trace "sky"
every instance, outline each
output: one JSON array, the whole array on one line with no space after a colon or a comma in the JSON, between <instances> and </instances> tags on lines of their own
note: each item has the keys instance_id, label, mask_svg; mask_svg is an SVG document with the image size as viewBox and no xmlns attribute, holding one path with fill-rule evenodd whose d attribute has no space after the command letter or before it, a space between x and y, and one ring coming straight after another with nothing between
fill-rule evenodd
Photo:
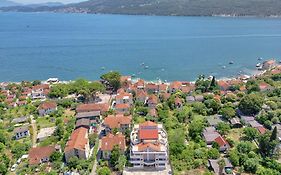
<instances>
[{"instance_id":1,"label":"sky","mask_svg":"<svg viewBox=\"0 0 281 175\"><path fill-rule=\"evenodd\" d=\"M50 2L54 2L69 3L74 3L83 1L87 1L85 0L10 0L12 1L24 4L30 4L41 3Z\"/></svg>"}]
</instances>

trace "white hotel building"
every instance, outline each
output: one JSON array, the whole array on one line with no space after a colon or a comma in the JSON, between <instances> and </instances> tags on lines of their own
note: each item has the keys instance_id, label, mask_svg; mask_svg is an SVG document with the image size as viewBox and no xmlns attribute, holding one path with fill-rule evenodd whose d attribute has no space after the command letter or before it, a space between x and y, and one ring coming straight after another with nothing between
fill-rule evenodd
<instances>
[{"instance_id":1,"label":"white hotel building","mask_svg":"<svg viewBox=\"0 0 281 175\"><path fill-rule=\"evenodd\" d=\"M130 137L131 141L130 160L134 168L139 169L151 168L160 169L166 169L168 162L168 149L167 134L162 125L163 124L157 124L153 122L148 121L138 125L135 125L133 129Z\"/></svg>"}]
</instances>

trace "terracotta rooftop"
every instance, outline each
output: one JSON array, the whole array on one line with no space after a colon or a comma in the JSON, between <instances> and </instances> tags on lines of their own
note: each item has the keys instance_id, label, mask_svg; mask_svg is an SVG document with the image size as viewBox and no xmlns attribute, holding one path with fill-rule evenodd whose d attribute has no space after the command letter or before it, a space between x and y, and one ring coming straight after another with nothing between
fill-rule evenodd
<instances>
[{"instance_id":1,"label":"terracotta rooftop","mask_svg":"<svg viewBox=\"0 0 281 175\"><path fill-rule=\"evenodd\" d=\"M127 97L128 98L132 98L132 94L124 92L119 93L116 97L117 101L119 99L123 99Z\"/></svg>"},{"instance_id":2,"label":"terracotta rooftop","mask_svg":"<svg viewBox=\"0 0 281 175\"><path fill-rule=\"evenodd\" d=\"M156 95L152 94L153 95L150 95L147 101L147 103L153 104L157 104L158 103L158 99Z\"/></svg>"},{"instance_id":3,"label":"terracotta rooftop","mask_svg":"<svg viewBox=\"0 0 281 175\"><path fill-rule=\"evenodd\" d=\"M104 121L104 125L106 125L110 128L112 129L115 128L120 128L120 125L123 124L131 124L132 118L131 116L125 116L120 114L115 116L114 115L110 115L105 118Z\"/></svg>"},{"instance_id":4,"label":"terracotta rooftop","mask_svg":"<svg viewBox=\"0 0 281 175\"><path fill-rule=\"evenodd\" d=\"M42 84L34 86L33 85L32 90L48 89L49 89L49 85L47 84Z\"/></svg>"},{"instance_id":5,"label":"terracotta rooftop","mask_svg":"<svg viewBox=\"0 0 281 175\"><path fill-rule=\"evenodd\" d=\"M115 107L117 109L125 109L130 108L130 104L116 104Z\"/></svg>"},{"instance_id":6,"label":"terracotta rooftop","mask_svg":"<svg viewBox=\"0 0 281 175\"><path fill-rule=\"evenodd\" d=\"M56 102L44 102L40 104L39 109L45 109L43 110L49 109L53 109L57 107L57 106Z\"/></svg>"},{"instance_id":7,"label":"terracotta rooftop","mask_svg":"<svg viewBox=\"0 0 281 175\"><path fill-rule=\"evenodd\" d=\"M142 143L144 142L141 143L137 145L138 149L138 151L144 151L148 149L150 149L154 151L161 151L161 149L160 145L156 143L157 144L149 143Z\"/></svg>"},{"instance_id":8,"label":"terracotta rooftop","mask_svg":"<svg viewBox=\"0 0 281 175\"><path fill-rule=\"evenodd\" d=\"M76 111L77 113L82 112L87 112L96 111L105 112L109 110L109 105L105 103L98 103L100 104L94 103L90 103L88 104L81 104L77 106Z\"/></svg>"},{"instance_id":9,"label":"terracotta rooftop","mask_svg":"<svg viewBox=\"0 0 281 175\"><path fill-rule=\"evenodd\" d=\"M147 97L149 95L143 90L137 90L136 93L136 97L141 98Z\"/></svg>"},{"instance_id":10,"label":"terracotta rooftop","mask_svg":"<svg viewBox=\"0 0 281 175\"><path fill-rule=\"evenodd\" d=\"M147 121L141 124L139 124L139 139L144 140L157 140L158 138L158 128L156 123L149 121Z\"/></svg>"},{"instance_id":11,"label":"terracotta rooftop","mask_svg":"<svg viewBox=\"0 0 281 175\"><path fill-rule=\"evenodd\" d=\"M39 147L31 148L29 151L29 155L28 160L29 158L29 164L32 165L40 164L41 163L41 159L45 158L49 158L54 151L55 153L55 146L45 146L43 147Z\"/></svg>"},{"instance_id":12,"label":"terracotta rooftop","mask_svg":"<svg viewBox=\"0 0 281 175\"><path fill-rule=\"evenodd\" d=\"M67 152L70 150L75 149L83 150L85 149L85 145L88 144L88 138L86 138L86 137L88 130L88 129L81 127L73 131L70 137L70 138L67 143L64 151Z\"/></svg>"},{"instance_id":13,"label":"terracotta rooftop","mask_svg":"<svg viewBox=\"0 0 281 175\"><path fill-rule=\"evenodd\" d=\"M101 148L99 148L103 151L111 151L115 145L119 145L119 147L123 152L125 149L125 136L121 134L114 135L110 133L109 134L101 139Z\"/></svg>"},{"instance_id":14,"label":"terracotta rooftop","mask_svg":"<svg viewBox=\"0 0 281 175\"><path fill-rule=\"evenodd\" d=\"M171 89L180 89L182 85L182 82L178 81L175 81L171 83L170 86Z\"/></svg>"},{"instance_id":15,"label":"terracotta rooftop","mask_svg":"<svg viewBox=\"0 0 281 175\"><path fill-rule=\"evenodd\" d=\"M221 147L228 144L222 136L218 136L214 141L217 143L219 143L217 144Z\"/></svg>"}]
</instances>

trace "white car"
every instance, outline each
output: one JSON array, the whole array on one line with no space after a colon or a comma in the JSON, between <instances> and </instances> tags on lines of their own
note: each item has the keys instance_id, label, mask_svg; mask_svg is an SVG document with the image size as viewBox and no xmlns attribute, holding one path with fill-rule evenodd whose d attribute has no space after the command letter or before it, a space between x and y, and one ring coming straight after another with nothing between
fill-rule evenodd
<instances>
[{"instance_id":1,"label":"white car","mask_svg":"<svg viewBox=\"0 0 281 175\"><path fill-rule=\"evenodd\" d=\"M16 169L18 165L19 164L15 164L11 167L11 171L14 172Z\"/></svg>"}]
</instances>

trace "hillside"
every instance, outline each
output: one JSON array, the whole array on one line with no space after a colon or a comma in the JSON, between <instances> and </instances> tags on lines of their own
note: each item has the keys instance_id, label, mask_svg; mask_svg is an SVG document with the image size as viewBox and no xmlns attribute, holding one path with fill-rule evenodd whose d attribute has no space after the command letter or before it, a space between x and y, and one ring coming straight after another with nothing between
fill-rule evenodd
<instances>
[{"instance_id":1,"label":"hillside","mask_svg":"<svg viewBox=\"0 0 281 175\"><path fill-rule=\"evenodd\" d=\"M172 0L174 1L168 0L91 0L85 2L74 4L67 5L62 7L44 8L22 8L18 9L14 8L2 8L2 10L7 11L11 10L22 11L45 11L68 12L77 12L98 13L121 14L144 15L165 15L188 16L201 16L222 15L245 16L281 16L281 0Z\"/></svg>"}]
</instances>

